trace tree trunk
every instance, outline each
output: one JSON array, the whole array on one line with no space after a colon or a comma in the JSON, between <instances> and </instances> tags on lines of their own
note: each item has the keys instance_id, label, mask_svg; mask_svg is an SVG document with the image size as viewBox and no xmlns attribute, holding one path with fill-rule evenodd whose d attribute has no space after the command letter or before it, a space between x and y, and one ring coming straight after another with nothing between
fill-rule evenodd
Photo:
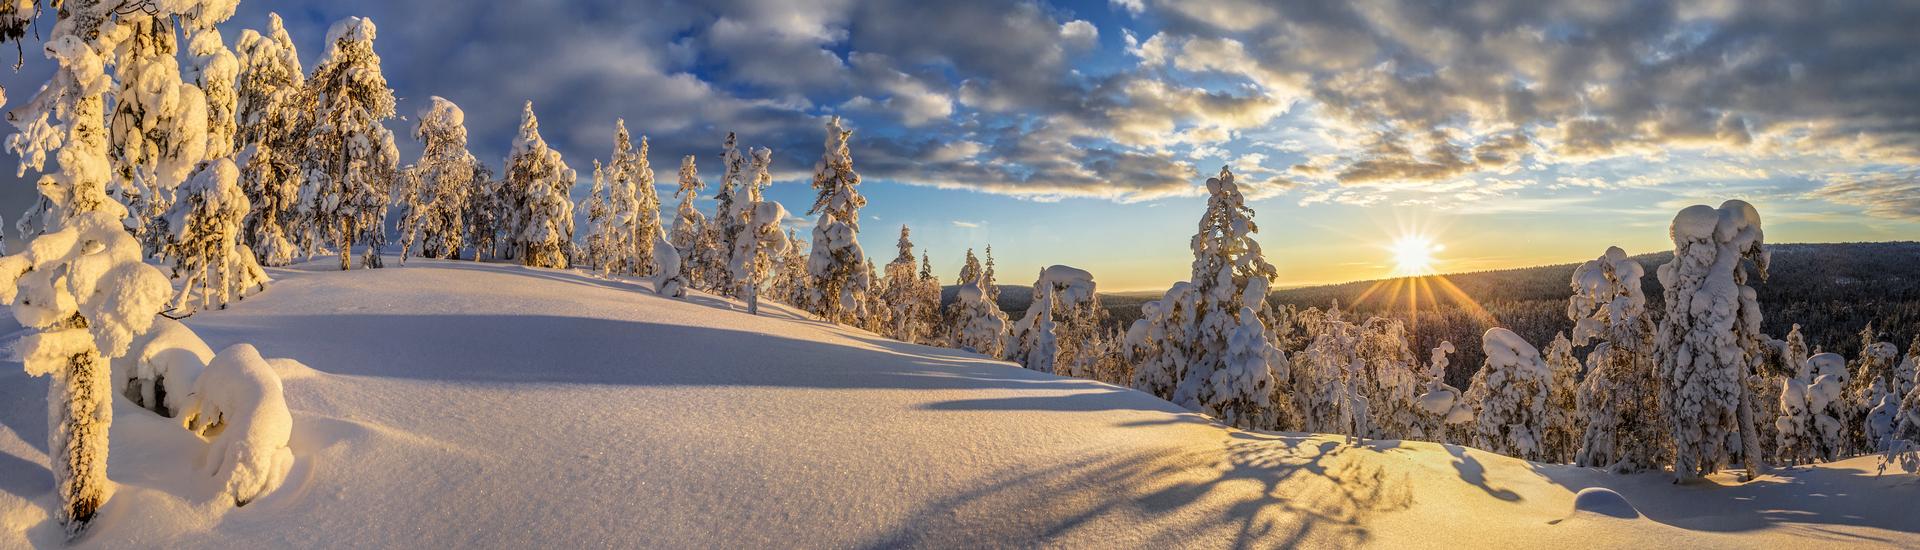
<instances>
[{"instance_id":1,"label":"tree trunk","mask_svg":"<svg viewBox=\"0 0 1920 550\"><path fill-rule=\"evenodd\" d=\"M110 377L96 350L89 349L70 358L66 373L50 384L48 398L50 418L49 444L56 494L61 501L56 513L70 540L82 534L106 499L108 444L107 436L111 423Z\"/></svg>"}]
</instances>

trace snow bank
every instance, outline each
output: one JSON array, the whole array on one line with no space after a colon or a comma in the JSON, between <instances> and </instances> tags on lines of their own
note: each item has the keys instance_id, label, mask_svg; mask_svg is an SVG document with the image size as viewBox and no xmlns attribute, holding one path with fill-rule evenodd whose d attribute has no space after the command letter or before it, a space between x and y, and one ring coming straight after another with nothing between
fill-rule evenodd
<instances>
[{"instance_id":1,"label":"snow bank","mask_svg":"<svg viewBox=\"0 0 1920 550\"><path fill-rule=\"evenodd\" d=\"M211 439L208 449L199 462L201 473L211 477L211 486L219 493L230 497L236 506L243 506L278 487L285 478L294 458L288 446L293 428L292 417L283 396L283 388L273 369L252 345L236 344L220 352L200 375L181 415L187 428Z\"/></svg>"},{"instance_id":2,"label":"snow bank","mask_svg":"<svg viewBox=\"0 0 1920 550\"><path fill-rule=\"evenodd\" d=\"M1640 513L1625 497L1610 489L1599 487L1590 487L1579 491L1574 497L1573 510L1574 515L1586 513L1603 515L1621 519L1636 519L1641 517Z\"/></svg>"},{"instance_id":3,"label":"snow bank","mask_svg":"<svg viewBox=\"0 0 1920 550\"><path fill-rule=\"evenodd\" d=\"M189 328L175 320L160 317L149 332L135 339L127 355L113 360L112 365L121 393L136 405L169 417L183 408L199 375L215 355L211 348Z\"/></svg>"}]
</instances>

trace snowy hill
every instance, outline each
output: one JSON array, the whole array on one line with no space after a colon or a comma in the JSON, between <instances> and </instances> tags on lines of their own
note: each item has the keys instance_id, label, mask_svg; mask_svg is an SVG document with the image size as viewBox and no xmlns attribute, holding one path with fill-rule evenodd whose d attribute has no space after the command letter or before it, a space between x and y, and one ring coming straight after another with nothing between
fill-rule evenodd
<instances>
[{"instance_id":1,"label":"snowy hill","mask_svg":"<svg viewBox=\"0 0 1920 550\"><path fill-rule=\"evenodd\" d=\"M285 487L240 509L195 491L190 465L202 442L116 396L110 471L118 489L82 547L868 547L933 546L1218 547L1249 546L1516 547L1568 541L1585 546L1758 547L1814 541L1892 547L1920 545L1920 477L1876 473L1873 457L1780 472L1743 485L1718 476L1705 485L1673 486L1664 475L1613 476L1586 469L1534 464L1455 446L1382 440L1351 446L1340 437L1252 433L1227 429L1151 396L1099 383L1040 374L957 351L904 344L816 321L777 305L752 318L717 298L663 299L635 284L549 270L415 259L402 268L337 272L326 261L272 273L279 280L263 295L185 321L217 349L239 342L306 364L276 363L294 416L294 466ZM16 363L0 370L0 547L59 546L46 453L45 379L27 378ZM1575 495L1598 484L1616 490L1626 506L1597 493Z\"/></svg>"}]
</instances>

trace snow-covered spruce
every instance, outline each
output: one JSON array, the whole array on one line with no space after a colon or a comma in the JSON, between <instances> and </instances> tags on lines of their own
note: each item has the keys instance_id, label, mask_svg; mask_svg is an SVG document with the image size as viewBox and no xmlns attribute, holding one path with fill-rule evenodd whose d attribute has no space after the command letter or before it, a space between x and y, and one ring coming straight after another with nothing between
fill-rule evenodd
<instances>
[{"instance_id":1,"label":"snow-covered spruce","mask_svg":"<svg viewBox=\"0 0 1920 550\"><path fill-rule=\"evenodd\" d=\"M908 226L903 223L897 243L898 255L885 266L879 292L882 300L888 307L891 321L885 336L904 342L923 343L931 327L921 325L922 317L915 310L922 305L916 302L917 286L916 260ZM1042 299L1036 295L1035 301Z\"/></svg>"},{"instance_id":2,"label":"snow-covered spruce","mask_svg":"<svg viewBox=\"0 0 1920 550\"><path fill-rule=\"evenodd\" d=\"M1570 281L1572 291L1566 315L1575 322L1573 344L1583 346L1596 337L1602 340L1586 356L1587 373L1579 388L1575 406L1585 426L1574 459L1575 464L1626 473L1660 467L1668 458L1670 435L1660 404L1659 381L1655 376L1652 331L1641 281L1646 269L1617 247L1609 247L1604 254L1577 267Z\"/></svg>"},{"instance_id":3,"label":"snow-covered spruce","mask_svg":"<svg viewBox=\"0 0 1920 550\"><path fill-rule=\"evenodd\" d=\"M865 312L871 280L869 264L858 242L859 211L867 202L857 189L861 179L853 167L848 142L852 132L843 128L837 116L828 121L822 160L816 165L813 186L817 190L816 200L807 213L820 215L814 226L808 268L812 281L808 288L807 310L835 323L852 325L860 322Z\"/></svg>"},{"instance_id":4,"label":"snow-covered spruce","mask_svg":"<svg viewBox=\"0 0 1920 550\"><path fill-rule=\"evenodd\" d=\"M942 287L938 277L934 274L929 255L923 250L921 254L921 265L919 275L911 297L916 306L911 310L917 318L916 324L923 328L922 343L929 345L940 345L940 332L941 314L940 310ZM1098 313L1104 315L1104 308Z\"/></svg>"},{"instance_id":5,"label":"snow-covered spruce","mask_svg":"<svg viewBox=\"0 0 1920 550\"><path fill-rule=\"evenodd\" d=\"M1547 406L1548 414L1543 432L1542 456L1545 461L1556 463L1572 463L1584 435L1584 419L1579 414L1577 403L1582 367L1573 354L1572 344L1563 333L1557 333L1544 351L1544 361L1551 375Z\"/></svg>"},{"instance_id":6,"label":"snow-covered spruce","mask_svg":"<svg viewBox=\"0 0 1920 550\"><path fill-rule=\"evenodd\" d=\"M1488 330L1482 337L1487 363L1475 375L1465 397L1477 410L1474 439L1476 447L1504 455L1531 460L1540 460L1545 454L1545 434L1552 374L1536 348L1508 329L1496 327Z\"/></svg>"},{"instance_id":7,"label":"snow-covered spruce","mask_svg":"<svg viewBox=\"0 0 1920 550\"><path fill-rule=\"evenodd\" d=\"M116 10L112 37L99 38L111 53L114 70L113 108L107 125L114 186L134 215L132 227L148 254L160 254L167 238L166 212L171 209L177 187L185 182L196 165L207 158L209 116L207 100L201 88L182 80L173 11Z\"/></svg>"},{"instance_id":8,"label":"snow-covered spruce","mask_svg":"<svg viewBox=\"0 0 1920 550\"><path fill-rule=\"evenodd\" d=\"M729 132L725 139L721 159L723 170L715 196L716 208L708 226L714 245L701 260L707 283L713 291L724 296L733 296L736 289L732 279L733 254L736 240L745 227L751 206L750 200L743 200L745 181L746 160L737 147L735 133Z\"/></svg>"},{"instance_id":9,"label":"snow-covered spruce","mask_svg":"<svg viewBox=\"0 0 1920 550\"><path fill-rule=\"evenodd\" d=\"M228 157L235 152L238 96L236 88L239 69L237 57L226 46L220 34L214 27L218 22L202 14L188 19L193 23L187 31L189 42L184 77L201 90L205 99L207 121L205 157L209 159Z\"/></svg>"},{"instance_id":10,"label":"snow-covered spruce","mask_svg":"<svg viewBox=\"0 0 1920 550\"><path fill-rule=\"evenodd\" d=\"M1753 274L1765 277L1768 263L1760 217L1751 204L1731 199L1717 209L1702 205L1690 206L1677 214L1669 230L1675 245L1674 260L1660 267L1657 274L1665 295L1665 312L1655 338L1666 411L1676 447L1674 471L1679 480L1690 480L1740 461L1752 476L1765 467L1754 423L1752 399L1745 383L1759 352L1761 313L1753 290L1746 285L1751 264Z\"/></svg>"},{"instance_id":11,"label":"snow-covered spruce","mask_svg":"<svg viewBox=\"0 0 1920 550\"><path fill-rule=\"evenodd\" d=\"M1842 356L1832 353L1819 353L1808 358L1805 369L1808 380L1806 394L1807 409L1812 419L1814 449L1813 453L1818 460L1835 460L1847 455L1852 448L1849 436L1853 408L1844 396L1851 376L1846 367L1846 361Z\"/></svg>"},{"instance_id":12,"label":"snow-covered spruce","mask_svg":"<svg viewBox=\"0 0 1920 550\"><path fill-rule=\"evenodd\" d=\"M1358 352L1363 335L1360 326L1346 321L1336 306L1326 311L1311 308L1301 314L1302 322L1314 329L1308 331L1309 343L1290 358L1291 376L1288 396L1299 415L1298 428L1306 431L1360 436L1371 433L1371 403L1362 388L1366 364Z\"/></svg>"},{"instance_id":13,"label":"snow-covered spruce","mask_svg":"<svg viewBox=\"0 0 1920 550\"><path fill-rule=\"evenodd\" d=\"M787 233L788 247L776 262L775 273L767 295L777 301L799 308L806 303L811 276L807 269L809 254L804 241L798 238L795 230L788 228Z\"/></svg>"},{"instance_id":14,"label":"snow-covered spruce","mask_svg":"<svg viewBox=\"0 0 1920 550\"><path fill-rule=\"evenodd\" d=\"M263 265L282 266L291 263L298 249L288 227L300 193L301 179L299 149L303 116L296 104L305 80L295 48L277 14L269 12L267 34L263 35L251 29L242 30L236 48L241 69L237 86L237 126L236 145L240 148L236 160L242 168L241 186L253 208L245 220L245 239Z\"/></svg>"},{"instance_id":15,"label":"snow-covered spruce","mask_svg":"<svg viewBox=\"0 0 1920 550\"><path fill-rule=\"evenodd\" d=\"M1172 401L1190 409L1205 412L1237 427L1269 428L1273 421L1271 397L1277 384L1288 378L1287 358L1274 346L1272 334L1259 318L1275 268L1265 260L1253 235L1259 231L1229 169L1223 167L1219 175L1206 181L1210 199L1190 245L1194 254L1189 292L1169 292L1167 298L1181 300L1159 306L1179 314L1154 316L1155 322L1178 322L1185 326L1152 328L1129 332L1129 347L1138 355L1180 354L1181 358L1139 357L1144 374L1136 372L1136 387L1145 391L1160 391L1163 383L1171 381Z\"/></svg>"},{"instance_id":16,"label":"snow-covered spruce","mask_svg":"<svg viewBox=\"0 0 1920 550\"><path fill-rule=\"evenodd\" d=\"M167 216L167 225L172 233L166 241L167 255L175 259L172 276L183 283L173 303L174 309L186 311L209 308L224 309L228 303L264 289L270 279L254 258L253 250L239 242L244 217L250 210L250 205L238 185L239 169L226 157L207 162L200 171L180 189L181 196Z\"/></svg>"},{"instance_id":17,"label":"snow-covered spruce","mask_svg":"<svg viewBox=\"0 0 1920 550\"><path fill-rule=\"evenodd\" d=\"M684 266L676 246L669 242L663 233L654 237L651 281L657 294L670 297L681 298L685 296L688 283Z\"/></svg>"},{"instance_id":18,"label":"snow-covered spruce","mask_svg":"<svg viewBox=\"0 0 1920 550\"><path fill-rule=\"evenodd\" d=\"M1445 441L1450 433L1474 421L1475 410L1462 398L1462 392L1444 382L1445 374L1450 362L1447 355L1455 352L1457 348L1449 341L1443 341L1431 351L1431 358L1424 373L1427 382L1423 392L1417 399L1422 410L1427 414L1441 419L1443 425L1435 435Z\"/></svg>"},{"instance_id":19,"label":"snow-covered spruce","mask_svg":"<svg viewBox=\"0 0 1920 550\"><path fill-rule=\"evenodd\" d=\"M336 250L343 270L352 268L352 247L363 246L363 267L380 267L380 253L386 237L384 226L391 186L399 166L392 133L383 123L395 116L395 99L381 71L381 61L373 46L377 30L371 19L349 17L334 23L328 32L325 51L301 95L302 115L313 122L300 141L302 166L306 173L306 187L301 193L305 211L298 221Z\"/></svg>"},{"instance_id":20,"label":"snow-covered spruce","mask_svg":"<svg viewBox=\"0 0 1920 550\"><path fill-rule=\"evenodd\" d=\"M506 158L505 189L511 220L507 229L513 254L526 266L564 268L569 265L569 253L574 231L573 204L569 194L576 180L576 173L566 165L560 152L549 147L540 134L538 121L531 100L524 104L519 130Z\"/></svg>"},{"instance_id":21,"label":"snow-covered spruce","mask_svg":"<svg viewBox=\"0 0 1920 550\"><path fill-rule=\"evenodd\" d=\"M588 227L585 237L584 256L578 259L578 266L594 272L605 273L610 271L614 255L612 248L617 234L612 227L612 215L607 170L600 160L593 161L592 181L586 206Z\"/></svg>"},{"instance_id":22,"label":"snow-covered spruce","mask_svg":"<svg viewBox=\"0 0 1920 550\"><path fill-rule=\"evenodd\" d=\"M236 344L219 352L197 378L180 416L187 429L210 440L208 448L198 461L199 473L208 477L216 492L230 499L237 506L242 506L278 488L294 461L288 445L292 430L292 416L284 400L281 380L255 348L248 344Z\"/></svg>"},{"instance_id":23,"label":"snow-covered spruce","mask_svg":"<svg viewBox=\"0 0 1920 550\"><path fill-rule=\"evenodd\" d=\"M422 257L455 259L463 246L466 227L464 216L474 180L475 157L469 152L463 111L455 103L434 95L417 113L413 135L422 145L420 159L403 170L402 187L395 200L401 207L401 263L405 262L418 238Z\"/></svg>"},{"instance_id":24,"label":"snow-covered spruce","mask_svg":"<svg viewBox=\"0 0 1920 550\"><path fill-rule=\"evenodd\" d=\"M618 274L647 276L652 273L653 240L662 232L658 197L654 188L654 175L648 159L649 147L647 139L643 136L636 152L623 120L616 120L613 152L605 169L609 191L610 227L607 233L607 246L612 257L607 269Z\"/></svg>"}]
</instances>

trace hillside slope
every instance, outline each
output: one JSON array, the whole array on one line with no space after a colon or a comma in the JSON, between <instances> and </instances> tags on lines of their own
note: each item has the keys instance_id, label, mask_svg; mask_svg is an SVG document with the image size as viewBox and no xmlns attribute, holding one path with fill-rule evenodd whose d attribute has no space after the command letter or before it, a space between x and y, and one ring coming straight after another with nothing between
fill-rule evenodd
<instances>
[{"instance_id":1,"label":"hillside slope","mask_svg":"<svg viewBox=\"0 0 1920 550\"><path fill-rule=\"evenodd\" d=\"M1539 545L1757 547L1816 540L1911 547L1920 543L1909 503L1920 501L1920 477L1874 474L1871 458L1782 473L1739 486L1721 476L1704 485L1674 487L1663 475L1611 476L1579 468L1537 465L1457 446L1379 441L1351 446L1338 437L1237 432L1135 391L1032 372L956 351L908 345L817 322L775 305L765 317L749 317L716 298L670 301L634 285L557 271L417 259L402 268L326 272L326 262L273 273L280 280L264 295L186 321L216 348L249 341L270 357L291 357L311 368L278 363L294 415L296 464L286 486L242 509L221 505L180 482L201 443L169 421L117 401L110 474L120 485L83 547L774 547L1023 546L1132 547ZM0 547L59 547L58 528L48 520L51 480L46 464L45 380L26 378L15 362L0 370ZM1644 514L1571 513L1578 489L1612 485Z\"/></svg>"}]
</instances>

